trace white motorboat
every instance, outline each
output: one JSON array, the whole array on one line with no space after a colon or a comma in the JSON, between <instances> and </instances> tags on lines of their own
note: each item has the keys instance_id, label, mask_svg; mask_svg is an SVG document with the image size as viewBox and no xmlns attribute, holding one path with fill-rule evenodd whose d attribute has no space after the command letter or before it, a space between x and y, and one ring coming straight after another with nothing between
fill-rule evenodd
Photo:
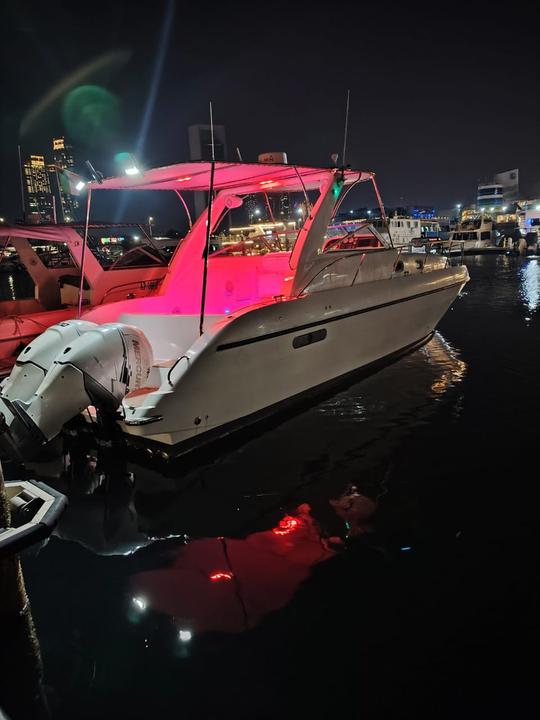
<instances>
[{"instance_id":1,"label":"white motorboat","mask_svg":"<svg viewBox=\"0 0 540 720\"><path fill-rule=\"evenodd\" d=\"M78 309L84 230L83 226L71 225L0 225L0 268L12 293L11 298L0 300L0 375L9 372L21 350L49 326L76 317ZM84 283L82 300L85 308L130 297L143 297L153 292L165 275L167 262L150 241L143 242L143 232L140 226L113 226L106 224L92 224L89 229L89 251L84 258ZM130 249L118 239L129 232L138 239ZM27 292L16 292L15 284L22 274L27 278ZM107 242L101 242L104 235Z\"/></svg>"},{"instance_id":2,"label":"white motorboat","mask_svg":"<svg viewBox=\"0 0 540 720\"><path fill-rule=\"evenodd\" d=\"M124 189L186 191L214 190L212 206L199 217L171 260L167 275L155 296L112 303L89 311L80 319L51 327L22 352L10 376L1 387L0 408L4 418L0 443L6 452L27 458L61 432L65 423L91 406L101 415L114 415L127 440L169 454L181 453L251 423L298 399L305 393L337 381L361 369L371 369L424 343L470 277L466 267L437 254L401 253L367 225L330 242L326 231L349 186L371 180L378 195L373 172L278 165L198 162L149 170L139 177L110 178L93 187L93 191ZM210 238L227 212L242 205L243 197L259 192L318 193L292 250L256 255L215 254L207 261Z\"/></svg>"},{"instance_id":3,"label":"white motorboat","mask_svg":"<svg viewBox=\"0 0 540 720\"><path fill-rule=\"evenodd\" d=\"M461 247L463 248L463 252L469 254L476 254L496 249L496 233L492 219L482 214L479 214L462 220L457 226L455 230L450 233L448 244L450 251L456 252L461 252Z\"/></svg>"}]
</instances>

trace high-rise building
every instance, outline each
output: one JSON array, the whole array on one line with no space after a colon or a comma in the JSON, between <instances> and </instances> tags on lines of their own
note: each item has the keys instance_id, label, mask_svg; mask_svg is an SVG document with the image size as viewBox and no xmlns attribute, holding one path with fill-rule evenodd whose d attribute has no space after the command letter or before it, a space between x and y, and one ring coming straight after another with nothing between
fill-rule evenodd
<instances>
[{"instance_id":1,"label":"high-rise building","mask_svg":"<svg viewBox=\"0 0 540 720\"><path fill-rule=\"evenodd\" d=\"M75 213L79 206L77 198L70 193L68 183L58 169L65 170L72 169L74 165L73 152L72 146L63 137L53 138L52 144L53 154L53 163L49 168L51 175L50 181L60 209L61 209L62 221L67 222L74 219Z\"/></svg>"},{"instance_id":2,"label":"high-rise building","mask_svg":"<svg viewBox=\"0 0 540 720\"><path fill-rule=\"evenodd\" d=\"M53 194L52 196L49 174L45 162L44 156L38 155L30 155L23 164L23 171L25 182L25 203L27 218L28 222L35 223L52 222L54 214L53 209Z\"/></svg>"}]
</instances>

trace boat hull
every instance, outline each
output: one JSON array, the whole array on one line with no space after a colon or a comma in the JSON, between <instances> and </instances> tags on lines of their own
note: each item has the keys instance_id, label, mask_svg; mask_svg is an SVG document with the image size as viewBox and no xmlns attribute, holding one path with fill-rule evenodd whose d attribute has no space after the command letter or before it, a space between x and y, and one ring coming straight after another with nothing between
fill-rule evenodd
<instances>
[{"instance_id":1,"label":"boat hull","mask_svg":"<svg viewBox=\"0 0 540 720\"><path fill-rule=\"evenodd\" d=\"M468 279L466 268L460 267L400 279L370 283L371 288L356 286L318 293L293 301L272 304L247 313L233 320L215 335L199 353L184 362L177 378L171 377L171 390L157 393L154 404L146 408L148 417L156 420L147 424L130 424L129 399L123 429L135 444L148 443L168 446L167 452L179 454L268 415L304 396L359 371L373 369L380 363L388 362L429 339L439 321Z\"/></svg>"}]
</instances>

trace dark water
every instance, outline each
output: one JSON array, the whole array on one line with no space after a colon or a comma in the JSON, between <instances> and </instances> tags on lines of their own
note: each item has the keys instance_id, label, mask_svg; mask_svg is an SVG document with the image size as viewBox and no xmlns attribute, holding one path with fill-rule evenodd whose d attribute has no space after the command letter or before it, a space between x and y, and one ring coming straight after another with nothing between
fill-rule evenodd
<instances>
[{"instance_id":1,"label":"dark water","mask_svg":"<svg viewBox=\"0 0 540 720\"><path fill-rule=\"evenodd\" d=\"M449 718L538 715L538 651L540 629L538 444L539 440L540 260L502 257L469 258L472 281L440 324L439 333L426 347L312 407L215 456L174 466L165 473L122 457L107 448L87 452L60 468L39 466L36 470L69 493L71 503L55 535L41 551L25 557L24 570L42 650L54 718L414 718Z\"/></svg>"}]
</instances>

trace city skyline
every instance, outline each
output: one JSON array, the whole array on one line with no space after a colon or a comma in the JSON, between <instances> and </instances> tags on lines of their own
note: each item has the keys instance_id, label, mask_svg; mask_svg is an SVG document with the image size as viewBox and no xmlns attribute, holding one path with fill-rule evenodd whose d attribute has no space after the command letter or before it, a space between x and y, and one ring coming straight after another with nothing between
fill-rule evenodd
<instances>
[{"instance_id":1,"label":"city skyline","mask_svg":"<svg viewBox=\"0 0 540 720\"><path fill-rule=\"evenodd\" d=\"M507 168L519 167L525 196L540 196L540 141L536 130L537 94L528 92L526 108L521 109L502 88L535 87L537 61L534 43L518 42L510 52L495 51L501 30L497 17L472 4L441 16L422 5L362 7L353 12L353 5L343 5L337 15L330 9L315 14L310 6L277 4L269 22L243 10L240 4L232 14L225 6L215 7L210 27L203 8L167 2L144 4L134 12L122 1L106 8L64 7L62 14L62 43L45 42L57 33L56 17L43 6L31 3L23 9L13 2L6 3L3 52L11 70L0 79L6 111L2 119L0 211L7 214L20 207L16 147L39 147L56 134L65 134L104 175L116 174L115 155L131 151L145 167L159 166L188 159L188 126L208 122L208 101L213 100L214 122L226 126L230 159L236 157L237 146L246 162L267 151L285 151L293 163L328 165L331 154L342 151L347 90L351 90L347 163L376 172L383 197L388 205L419 203L440 206L473 201L479 181ZM495 57L494 71L486 72L486 58ZM359 17L347 32L347 17Z\"/></svg>"}]
</instances>

